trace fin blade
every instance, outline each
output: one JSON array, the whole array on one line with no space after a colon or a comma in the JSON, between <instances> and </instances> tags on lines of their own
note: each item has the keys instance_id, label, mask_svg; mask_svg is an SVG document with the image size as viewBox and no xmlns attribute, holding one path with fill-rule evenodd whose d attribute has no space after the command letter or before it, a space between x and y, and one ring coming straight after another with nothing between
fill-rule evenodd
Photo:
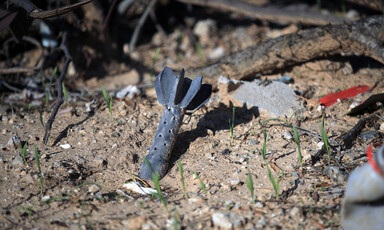
<instances>
[{"instance_id":1,"label":"fin blade","mask_svg":"<svg viewBox=\"0 0 384 230\"><path fill-rule=\"evenodd\" d=\"M200 89L192 100L186 108L186 110L196 110L203 106L206 102L207 103L211 96L212 92L212 85L208 84L205 84L201 85Z\"/></svg>"},{"instance_id":2,"label":"fin blade","mask_svg":"<svg viewBox=\"0 0 384 230\"><path fill-rule=\"evenodd\" d=\"M190 103L199 91L201 87L202 83L202 76L200 76L196 78L191 82L187 92L184 97L179 106L181 107L179 108L186 108Z\"/></svg>"},{"instance_id":3,"label":"fin blade","mask_svg":"<svg viewBox=\"0 0 384 230\"><path fill-rule=\"evenodd\" d=\"M155 83L155 88L159 103L165 106L169 103L169 102L173 87L175 85L176 81L176 77L172 70L170 68L166 67L165 67L163 71L160 72L156 78Z\"/></svg>"}]
</instances>

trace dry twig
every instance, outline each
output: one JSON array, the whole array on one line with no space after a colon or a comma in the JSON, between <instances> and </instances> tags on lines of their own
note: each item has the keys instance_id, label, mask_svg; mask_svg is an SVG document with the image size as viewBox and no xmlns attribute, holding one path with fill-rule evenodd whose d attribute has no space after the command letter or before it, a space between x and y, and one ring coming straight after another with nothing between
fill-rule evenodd
<instances>
[{"instance_id":1,"label":"dry twig","mask_svg":"<svg viewBox=\"0 0 384 230\"><path fill-rule=\"evenodd\" d=\"M52 10L48 10L44 11L40 9L31 2L32 1L26 0L11 0L11 4L12 3L25 9L26 10L29 17L37 19L43 19L55 17L69 12L76 8L77 8L83 5L91 2L93 0L87 0L67 6Z\"/></svg>"},{"instance_id":2,"label":"dry twig","mask_svg":"<svg viewBox=\"0 0 384 230\"><path fill-rule=\"evenodd\" d=\"M259 6L242 1L238 0L235 1L231 0L178 0L178 1L189 4L194 4L206 7L211 7L228 11L231 11L243 14L249 17L254 18L284 23L299 23L313 25L324 25L330 23L334 24L343 22L343 20L339 17L331 15L323 15L319 13L313 12L304 11L300 11L289 9L279 8L272 6Z\"/></svg>"},{"instance_id":3,"label":"dry twig","mask_svg":"<svg viewBox=\"0 0 384 230\"><path fill-rule=\"evenodd\" d=\"M57 92L58 94L56 103L53 109L50 117L45 126L44 144L46 144L50 135L51 128L58 111L60 107L64 101L63 96L62 83L67 72L68 67L72 59L67 46L66 44L67 40L67 32L64 32L60 48L64 53L65 57L65 60L63 68L60 74L60 76L56 82Z\"/></svg>"},{"instance_id":4,"label":"dry twig","mask_svg":"<svg viewBox=\"0 0 384 230\"><path fill-rule=\"evenodd\" d=\"M307 62L317 58L325 58L336 55L349 54L355 54L368 56L384 64L384 49L383 45L384 37L384 15L367 18L359 21L338 25L328 25L312 29L309 29L276 38L238 52L223 58L218 62L205 67L186 70L187 75L192 77L202 75L211 84L217 85L217 78L221 75L235 79L251 79L261 74L266 74L278 71L291 66Z\"/></svg>"}]
</instances>

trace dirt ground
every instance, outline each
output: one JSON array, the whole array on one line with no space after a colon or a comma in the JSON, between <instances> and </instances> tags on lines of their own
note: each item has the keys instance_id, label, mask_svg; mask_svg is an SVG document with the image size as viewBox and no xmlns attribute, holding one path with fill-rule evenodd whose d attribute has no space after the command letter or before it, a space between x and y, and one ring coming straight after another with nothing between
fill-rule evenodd
<instances>
[{"instance_id":1,"label":"dirt ground","mask_svg":"<svg viewBox=\"0 0 384 230\"><path fill-rule=\"evenodd\" d=\"M124 189L122 185L138 173L143 157L147 154L157 128L163 108L157 101L155 90L149 84L153 78L150 72L140 73L134 68L125 64L109 63L110 72L103 78L78 79L72 75L65 82L69 85L76 84L76 90L69 87L69 101L63 105L53 125L48 145L42 143L44 131L40 121L40 113L45 122L49 117L55 98L51 98L49 105L44 105L44 97L36 99L26 98L22 93L10 92L2 94L1 103L0 143L1 147L0 158L0 229L175 229L199 229L220 228L214 220L221 212L230 216L228 226L239 229L337 229L341 228L340 209L347 177L351 170L366 162L365 151L370 143L381 144L384 131L379 129L382 119L363 128L363 134L376 133L373 137L365 138L359 136L351 149L343 151L336 147L332 148L330 162L326 154L312 166L311 156L321 149L321 116L325 113L325 126L331 145L337 145L337 137L351 129L359 120L361 116L347 116L351 104L361 102L373 94L382 93L384 86L382 79L384 66L366 57L352 56L342 56L329 59L314 60L271 75L259 76L263 80L271 80L290 75L292 82L288 85L297 92L298 99L305 109L287 117L267 122L272 117L245 107L237 107L235 111L235 122L232 139L228 122L232 117L233 107L222 104L219 98L220 91L215 89L209 102L191 116L185 116L172 156L168 173L160 182L167 206L167 210L157 197L149 195L141 195ZM198 38L203 50L202 56L182 29L177 29L165 38L154 35L151 42L138 46L131 58L142 62L146 66L151 66L158 46L160 52L154 68L154 76L166 66L175 70L211 63L218 59L208 59L209 55L216 47L223 47L224 55L240 50L284 33L294 32L298 29L295 25L273 28L252 23L241 25L214 26L215 32ZM369 85L373 90L350 99L345 99L327 108L320 109L318 99L326 94L358 85ZM120 99L113 98L112 118L100 90L101 85L106 86L108 92L115 92L128 84L138 84L141 92L137 96ZM264 141L264 131L267 135L267 151L266 160L274 178L279 181L278 199L271 183L261 152ZM291 126L286 125L292 122L299 128L300 144L304 166L300 168L297 146L294 140ZM9 139L18 136L22 144L27 142L26 163L22 159L20 145L8 144ZM183 193L177 161L183 166L185 184L188 198ZM255 203L246 182L250 171L254 185ZM35 152L35 147L39 155L42 177L42 194ZM203 190L193 172L197 173L205 185L207 193ZM28 60L32 62L35 57L32 50ZM69 144L70 148L62 148L63 144ZM381 108L379 113L383 118L384 114Z\"/></svg>"}]
</instances>

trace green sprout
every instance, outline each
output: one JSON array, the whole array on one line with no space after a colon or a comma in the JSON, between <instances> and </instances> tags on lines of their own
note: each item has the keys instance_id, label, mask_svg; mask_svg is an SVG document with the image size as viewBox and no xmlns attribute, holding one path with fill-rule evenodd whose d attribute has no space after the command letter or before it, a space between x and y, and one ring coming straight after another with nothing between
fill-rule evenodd
<instances>
[{"instance_id":1,"label":"green sprout","mask_svg":"<svg viewBox=\"0 0 384 230\"><path fill-rule=\"evenodd\" d=\"M275 194L277 201L279 198L279 185L280 179L277 179L277 182L275 179L268 165L267 164L267 169L269 178L273 186L274 192L275 190Z\"/></svg>"},{"instance_id":2,"label":"green sprout","mask_svg":"<svg viewBox=\"0 0 384 230\"><path fill-rule=\"evenodd\" d=\"M232 114L232 119L233 120L229 119L229 125L230 129L231 139L234 140L234 129L235 113L235 109L237 108L233 107Z\"/></svg>"},{"instance_id":3,"label":"green sprout","mask_svg":"<svg viewBox=\"0 0 384 230\"><path fill-rule=\"evenodd\" d=\"M267 136L266 131L263 132L264 138L264 142L262 147L263 163L265 164L267 150L266 149Z\"/></svg>"},{"instance_id":4,"label":"green sprout","mask_svg":"<svg viewBox=\"0 0 384 230\"><path fill-rule=\"evenodd\" d=\"M178 166L181 178L180 179L180 180L182 184L182 188L186 199L188 199L188 195L186 191L185 183L184 182L183 169L182 165L180 161L181 160L176 161L178 162Z\"/></svg>"},{"instance_id":5,"label":"green sprout","mask_svg":"<svg viewBox=\"0 0 384 230\"><path fill-rule=\"evenodd\" d=\"M279 184L280 180L279 179L276 181L267 163L266 162L266 156L267 148L266 150L267 135L265 131L264 132L264 141L262 149L263 159L263 164L266 165L268 173L269 178L272 185L274 189L276 197L276 199L279 199Z\"/></svg>"},{"instance_id":6,"label":"green sprout","mask_svg":"<svg viewBox=\"0 0 384 230\"><path fill-rule=\"evenodd\" d=\"M300 143L298 132L296 127L292 122L292 127L294 135L294 138L297 145L298 151L299 160L301 171L303 168L302 157Z\"/></svg>"},{"instance_id":7,"label":"green sprout","mask_svg":"<svg viewBox=\"0 0 384 230\"><path fill-rule=\"evenodd\" d=\"M40 192L42 195L43 191L43 181L41 169L40 164L40 158L36 145L35 146L34 150L35 152L35 156L38 169L39 174L40 188Z\"/></svg>"},{"instance_id":8,"label":"green sprout","mask_svg":"<svg viewBox=\"0 0 384 230\"><path fill-rule=\"evenodd\" d=\"M26 207L22 205L20 205L20 208L27 213L29 218L36 213L33 209L32 207Z\"/></svg>"},{"instance_id":9,"label":"green sprout","mask_svg":"<svg viewBox=\"0 0 384 230\"><path fill-rule=\"evenodd\" d=\"M324 143L328 156L328 161L330 164L330 152L328 142L327 134L324 127L324 114L322 118L321 129L321 133L322 139Z\"/></svg>"},{"instance_id":10,"label":"green sprout","mask_svg":"<svg viewBox=\"0 0 384 230\"><path fill-rule=\"evenodd\" d=\"M26 164L27 164L26 155L28 142L26 141L24 144L24 145L21 151L22 157L25 163Z\"/></svg>"},{"instance_id":11,"label":"green sprout","mask_svg":"<svg viewBox=\"0 0 384 230\"><path fill-rule=\"evenodd\" d=\"M42 126L45 131L44 121L43 123L43 118L42 114L40 114L39 119Z\"/></svg>"},{"instance_id":12,"label":"green sprout","mask_svg":"<svg viewBox=\"0 0 384 230\"><path fill-rule=\"evenodd\" d=\"M104 87L105 86L101 86L103 95L106 102L107 103L110 115L110 119L112 120L112 105L113 101L112 100L112 96L109 96Z\"/></svg>"},{"instance_id":13,"label":"green sprout","mask_svg":"<svg viewBox=\"0 0 384 230\"><path fill-rule=\"evenodd\" d=\"M202 188L204 192L208 195L208 192L205 185L202 180L201 180L199 176L196 172L192 172L199 181Z\"/></svg>"},{"instance_id":14,"label":"green sprout","mask_svg":"<svg viewBox=\"0 0 384 230\"><path fill-rule=\"evenodd\" d=\"M68 103L68 96L66 88L64 83L62 81L62 89L64 97L64 99L66 103L67 105Z\"/></svg>"},{"instance_id":15,"label":"green sprout","mask_svg":"<svg viewBox=\"0 0 384 230\"><path fill-rule=\"evenodd\" d=\"M176 206L174 213L173 229L175 230L179 230L181 229L179 219L180 218L177 210L177 208Z\"/></svg>"},{"instance_id":16,"label":"green sprout","mask_svg":"<svg viewBox=\"0 0 384 230\"><path fill-rule=\"evenodd\" d=\"M255 203L254 188L254 184L251 172L249 168L248 169L248 179L246 181L247 186L251 194L251 198L253 203Z\"/></svg>"},{"instance_id":17,"label":"green sprout","mask_svg":"<svg viewBox=\"0 0 384 230\"><path fill-rule=\"evenodd\" d=\"M168 213L169 213L168 209L167 204L162 194L162 193L159 182L159 176L158 172L155 173L150 163L147 158L143 156L144 161L145 163L151 171L152 173L152 177L157 193L153 193L151 194L160 200L160 201L163 205Z\"/></svg>"}]
</instances>

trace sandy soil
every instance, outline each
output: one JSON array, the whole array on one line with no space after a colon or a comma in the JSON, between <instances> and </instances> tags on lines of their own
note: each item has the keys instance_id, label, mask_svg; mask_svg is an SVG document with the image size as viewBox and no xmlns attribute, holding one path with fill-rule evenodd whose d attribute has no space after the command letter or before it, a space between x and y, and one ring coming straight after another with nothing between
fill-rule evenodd
<instances>
[{"instance_id":1,"label":"sandy soil","mask_svg":"<svg viewBox=\"0 0 384 230\"><path fill-rule=\"evenodd\" d=\"M261 79L274 79L286 74L294 80L288 85L299 94L298 98L305 108L290 118L261 123L273 118L242 106L235 109L234 138L231 138L228 121L232 116L232 107L221 104L218 96L220 92L215 90L209 103L191 116L186 116L178 137L167 176L160 183L168 210L152 195L140 195L124 189L122 185L139 171L143 155L147 154L157 128L163 108L158 102L153 87L144 88L141 94L132 98L113 99L112 119L99 89L102 83L115 83L107 89L111 92L122 86L115 73L103 78L77 82L83 93L69 91L70 99L55 120L48 145L42 144L44 130L40 122L40 113L44 121L48 120L54 99L41 110L37 107L27 108L30 101L10 100L7 95L3 97L1 109L0 138L1 149L0 156L0 229L156 229L175 228L175 224L184 229L197 229L220 228L214 219L222 213L229 215L229 226L240 229L309 229L340 228L340 206L348 173L357 166L367 162L364 156L366 148L370 142L382 143L381 133L369 140L358 138L352 149L344 151L333 147L330 163L326 155L312 166L311 158L320 148L321 137L320 130L322 113L317 99L326 94L358 85L376 86L372 91L351 99L347 99L325 109L325 127L331 144L335 144L336 138L353 127L360 118L345 115L349 110L352 103L361 101L376 93L382 93L384 85L382 78L384 67L371 60L355 57L337 57L333 59L319 60L299 65L274 75L261 76ZM160 54L155 69L155 75L166 65L174 69L202 65L200 57L186 36L181 39L177 37L178 31L163 40L140 46L132 56L151 66L156 50L152 45L160 43ZM269 28L253 25L241 27L231 27L219 28L218 33L210 39L200 38L206 61L210 63L206 56L215 48L222 46L226 54L248 47L268 38ZM279 181L278 199L269 178L267 168L262 159L261 150L264 142L263 131L267 134L267 150L266 161L275 179ZM293 122L300 129L300 142L304 166L300 168L297 146L292 137L292 128L285 123ZM20 145L6 144L14 136L27 143L26 164L22 159ZM188 199L184 196L177 163L178 159L182 163ZM253 204L246 182L250 171L253 179L255 199ZM41 188L35 154L35 147L39 153L42 176L43 194ZM381 121L366 127L363 132L378 130ZM206 194L193 172L197 173L206 186ZM174 46L178 47L185 58L179 58ZM150 82L150 73L144 73L144 82ZM134 77L138 78L133 69L128 69ZM63 149L62 144L70 144L68 149ZM298 28L290 26L290 33ZM76 81L69 77L69 82Z\"/></svg>"}]
</instances>

